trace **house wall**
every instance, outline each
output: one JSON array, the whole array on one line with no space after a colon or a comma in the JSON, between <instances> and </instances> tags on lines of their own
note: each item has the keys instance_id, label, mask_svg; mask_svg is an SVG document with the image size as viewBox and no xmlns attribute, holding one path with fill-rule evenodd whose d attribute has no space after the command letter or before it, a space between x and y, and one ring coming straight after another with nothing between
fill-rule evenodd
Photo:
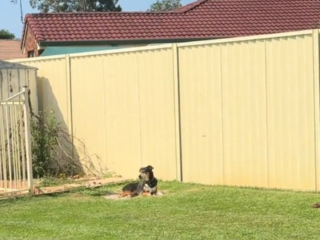
<instances>
[{"instance_id":1,"label":"house wall","mask_svg":"<svg viewBox=\"0 0 320 240\"><path fill-rule=\"evenodd\" d=\"M105 44L103 45L81 45L61 46L56 45L56 46L53 45L49 47L41 47L41 51L43 52L44 51L48 48L53 47L59 47L57 48L61 49L65 48L68 52L68 48L77 47L79 50L79 48L83 48L83 52L93 52L92 49L86 51L87 48L94 47L109 47L111 48L115 46L111 45ZM126 44L128 45L117 45L117 48L123 48L138 47L142 47L147 45L141 44L130 45ZM54 56L67 54L71 54L66 52L64 53L55 53ZM40 53L39 52L40 56L44 56L42 55L44 54ZM94 49L96 50L94 51L102 51L100 50ZM47 53L46 56L49 56Z\"/></svg>"},{"instance_id":2,"label":"house wall","mask_svg":"<svg viewBox=\"0 0 320 240\"><path fill-rule=\"evenodd\" d=\"M39 56L38 47L37 41L36 40L34 34L30 28L28 28L24 45L24 53L25 57L28 57L28 53L31 51L35 52L34 53L34 57L35 57Z\"/></svg>"},{"instance_id":3,"label":"house wall","mask_svg":"<svg viewBox=\"0 0 320 240\"><path fill-rule=\"evenodd\" d=\"M319 41L318 30L230 39L166 45L95 53L26 60L18 60L18 62L39 68L38 75L47 82L42 87L43 108L55 108L60 114L60 120L65 122L70 132L83 141L75 144L80 159L92 162L99 171L114 171L126 177L136 178L138 167L149 164L153 165L158 178L166 180L176 179L186 182L195 182L199 183L318 191L320 186L319 163ZM95 156L89 160L88 155ZM85 153L82 146L86 146Z\"/></svg>"}]
</instances>

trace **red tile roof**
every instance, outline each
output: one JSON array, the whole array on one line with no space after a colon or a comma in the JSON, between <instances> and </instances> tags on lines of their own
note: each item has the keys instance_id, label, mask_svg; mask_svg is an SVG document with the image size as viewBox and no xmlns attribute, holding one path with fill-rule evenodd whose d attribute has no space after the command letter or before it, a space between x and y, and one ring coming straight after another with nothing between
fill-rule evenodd
<instances>
[{"instance_id":1,"label":"red tile roof","mask_svg":"<svg viewBox=\"0 0 320 240\"><path fill-rule=\"evenodd\" d=\"M21 42L17 40L8 40L0 39L0 60L8 60L13 59L22 58L26 57L22 53L20 48Z\"/></svg>"},{"instance_id":2,"label":"red tile roof","mask_svg":"<svg viewBox=\"0 0 320 240\"><path fill-rule=\"evenodd\" d=\"M243 36L274 33L310 29L320 26L320 0L199 0L177 10L169 12L111 12L67 13L31 14L26 15L25 22L32 30L35 35L37 41L112 41L135 40L144 40L214 38Z\"/></svg>"}]
</instances>

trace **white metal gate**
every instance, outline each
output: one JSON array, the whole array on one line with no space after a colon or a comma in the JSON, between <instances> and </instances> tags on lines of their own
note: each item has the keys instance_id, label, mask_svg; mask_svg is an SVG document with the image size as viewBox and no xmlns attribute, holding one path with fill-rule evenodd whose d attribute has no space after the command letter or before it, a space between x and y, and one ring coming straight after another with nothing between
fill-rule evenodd
<instances>
[{"instance_id":1,"label":"white metal gate","mask_svg":"<svg viewBox=\"0 0 320 240\"><path fill-rule=\"evenodd\" d=\"M30 128L29 96L29 90L25 86L21 92L7 99L0 102L0 197L16 195L27 193L32 193L33 186L32 185L33 180L32 171L31 135Z\"/></svg>"}]
</instances>

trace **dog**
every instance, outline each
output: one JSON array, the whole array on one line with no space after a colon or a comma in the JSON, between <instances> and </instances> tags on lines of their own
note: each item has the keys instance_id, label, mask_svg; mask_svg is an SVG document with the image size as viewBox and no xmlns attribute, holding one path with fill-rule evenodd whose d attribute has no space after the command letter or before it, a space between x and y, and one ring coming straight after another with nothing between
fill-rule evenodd
<instances>
[{"instance_id":1,"label":"dog","mask_svg":"<svg viewBox=\"0 0 320 240\"><path fill-rule=\"evenodd\" d=\"M124 197L128 196L132 197L139 196L147 196L156 195L157 193L157 185L158 181L157 180L154 176L154 174L152 170L155 169L150 165L148 165L148 166L140 168L139 171L140 172L139 176L140 182L130 183L126 185L122 188L122 193L118 196L120 197Z\"/></svg>"},{"instance_id":2,"label":"dog","mask_svg":"<svg viewBox=\"0 0 320 240\"><path fill-rule=\"evenodd\" d=\"M144 193L146 193L146 195L157 195L157 186L158 180L156 179L152 170L154 169L151 165L147 165L149 166L140 169L140 174L141 178L144 182Z\"/></svg>"}]
</instances>

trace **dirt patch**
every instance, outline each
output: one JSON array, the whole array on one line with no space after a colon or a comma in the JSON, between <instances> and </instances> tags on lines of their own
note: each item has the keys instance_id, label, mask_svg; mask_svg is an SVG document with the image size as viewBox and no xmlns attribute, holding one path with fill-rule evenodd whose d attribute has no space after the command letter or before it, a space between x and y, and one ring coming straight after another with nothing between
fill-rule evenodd
<instances>
[{"instance_id":1,"label":"dirt patch","mask_svg":"<svg viewBox=\"0 0 320 240\"><path fill-rule=\"evenodd\" d=\"M124 197L120 198L118 194L110 194L103 197L108 200L127 200L131 198L129 197Z\"/></svg>"},{"instance_id":2,"label":"dirt patch","mask_svg":"<svg viewBox=\"0 0 320 240\"><path fill-rule=\"evenodd\" d=\"M61 183L61 185L51 186L50 185L45 187L41 186L41 182L44 181L39 179L34 179L33 184L32 195L43 195L48 194L69 192L72 190L74 190L82 188L86 188L90 189L97 188L110 184L116 184L125 182L129 180L121 177L100 178L98 177L87 176L75 179L73 183L66 184ZM7 190L8 184L6 180L6 182L0 181L0 199L5 199L13 197L19 197L30 193L28 188L27 183L13 182L9 186L13 188Z\"/></svg>"},{"instance_id":3,"label":"dirt patch","mask_svg":"<svg viewBox=\"0 0 320 240\"><path fill-rule=\"evenodd\" d=\"M91 179L80 182L80 181L76 183L70 184L65 184L60 186L44 187L35 187L34 190L34 195L38 195L54 193L58 193L65 192L79 188L83 187L90 188L98 188L105 185L117 183L121 183L127 181L127 179L121 178L115 178L97 179L99 178L93 179L91 177Z\"/></svg>"},{"instance_id":4,"label":"dirt patch","mask_svg":"<svg viewBox=\"0 0 320 240\"><path fill-rule=\"evenodd\" d=\"M121 183L129 180L127 179L115 177L111 178L99 179L93 179L85 182L85 186L88 187L96 187L109 184Z\"/></svg>"},{"instance_id":5,"label":"dirt patch","mask_svg":"<svg viewBox=\"0 0 320 240\"><path fill-rule=\"evenodd\" d=\"M119 195L117 194L107 194L109 195L105 195L104 198L108 200L128 200L132 198L128 196L124 197L119 197ZM158 193L155 197L163 196L164 195L163 192L158 192Z\"/></svg>"}]
</instances>

